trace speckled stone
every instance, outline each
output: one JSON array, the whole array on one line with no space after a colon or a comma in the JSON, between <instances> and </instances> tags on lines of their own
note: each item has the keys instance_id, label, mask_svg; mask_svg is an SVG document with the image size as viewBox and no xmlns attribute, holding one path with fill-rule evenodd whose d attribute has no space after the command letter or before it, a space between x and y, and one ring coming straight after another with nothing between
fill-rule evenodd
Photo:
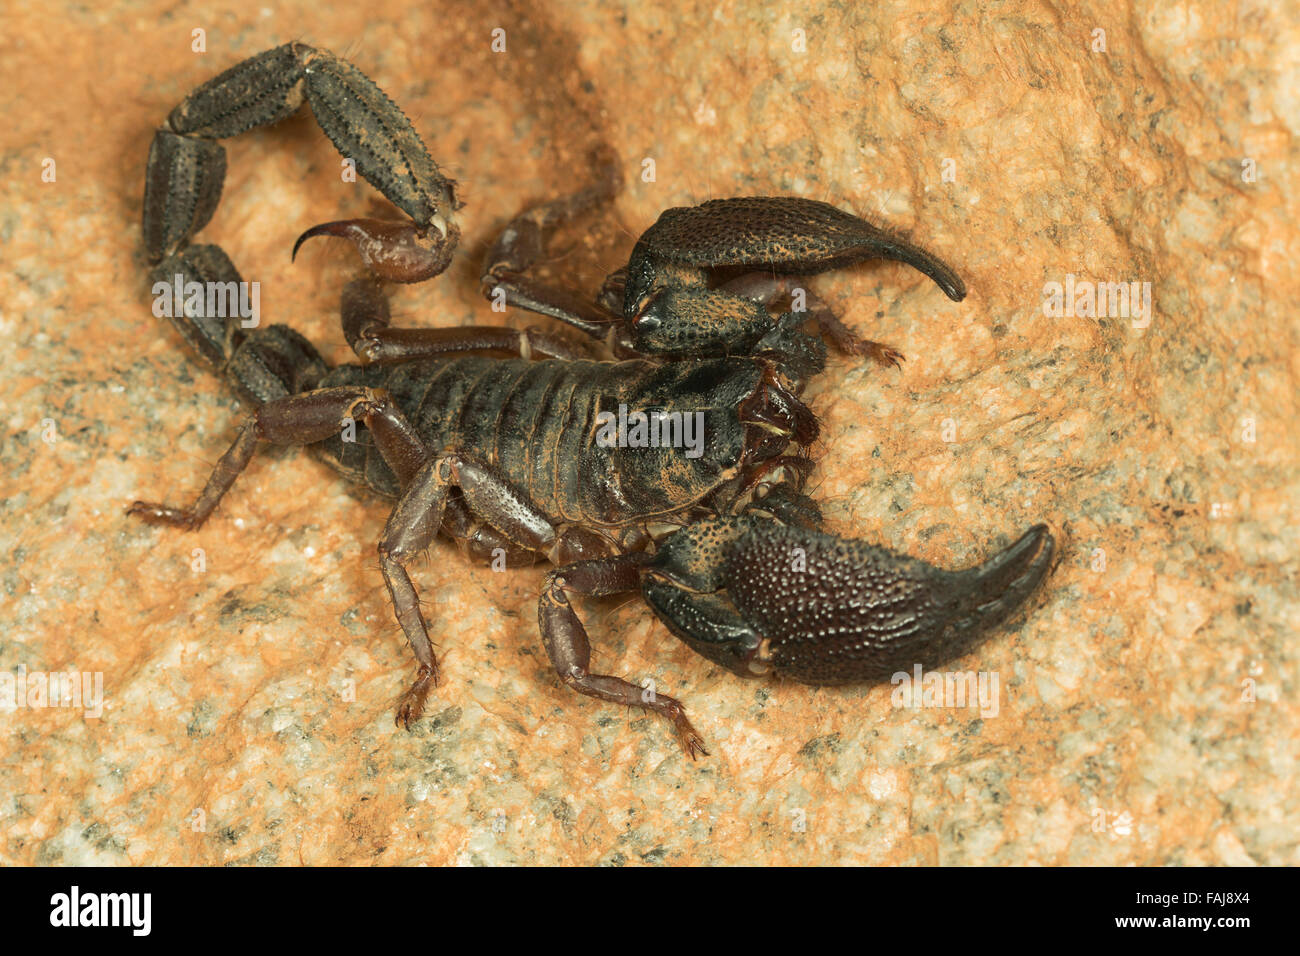
<instances>
[{"instance_id":1,"label":"speckled stone","mask_svg":"<svg viewBox=\"0 0 1300 956\"><path fill-rule=\"evenodd\" d=\"M0 862L52 864L854 863L869 864L1297 864L1298 404L1296 135L1300 133L1300 28L1267 3L1059 3L742 5L728 2L348 5L38 4L6 5L0 195L3 445L0 449L0 678L71 669L101 675L104 700L98 719L70 708L0 705ZM492 313L477 292L484 244L520 209L588 182L598 146L615 149L628 182L560 267L591 290L663 208L725 195L785 193L824 199L904 232L954 265L971 290L959 306L906 266L872 263L810 283L851 325L908 356L901 374L837 357L807 397L825 423L813 485L833 528L954 568L975 562L1040 520L1056 529L1062 560L1026 617L952 668L998 675L997 711L905 705L891 685L829 690L736 678L681 647L639 602L587 605L598 666L681 697L714 756L692 764L661 722L571 694L551 674L535 625L541 567L498 574L439 544L413 574L436 627L445 680L413 734L393 729L392 704L414 669L387 602L373 550L387 507L294 451L262 453L207 526L190 535L143 526L122 516L133 498L188 500L233 436L241 411L223 385L184 356L180 337L151 313L139 228L144 165L152 132L186 91L242 58L294 38L349 56L405 108L464 197L462 254L442 278L394 295L397 321L442 326L502 320L521 328L547 320ZM369 211L374 192L341 180L339 159L307 114L231 141L225 198L205 231L261 289L262 316L304 331L332 362L349 357L335 314L353 253L320 240L290 263L289 247L307 225ZM1045 286L1075 281L1150 283L1150 318L1045 313ZM191 51L194 28L206 29L206 53ZM506 52L492 53L492 29L505 29Z\"/></svg>"}]
</instances>

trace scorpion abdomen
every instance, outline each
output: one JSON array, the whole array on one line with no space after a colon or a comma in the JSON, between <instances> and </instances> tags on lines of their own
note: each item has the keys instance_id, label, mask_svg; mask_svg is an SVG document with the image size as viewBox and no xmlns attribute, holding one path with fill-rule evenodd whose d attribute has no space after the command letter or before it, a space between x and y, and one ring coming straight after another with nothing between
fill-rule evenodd
<instances>
[{"instance_id":1,"label":"scorpion abdomen","mask_svg":"<svg viewBox=\"0 0 1300 956\"><path fill-rule=\"evenodd\" d=\"M685 361L663 366L644 361L610 362L506 359L464 356L408 362L395 367L346 365L331 370L319 383L320 387L357 386L386 390L431 454L453 451L497 470L554 521L610 527L635 523L704 499L735 476L746 455L769 436L769 429L751 429L741 417L741 408L758 390L771 388L758 361L746 358ZM365 429L359 425L316 445L316 452L346 477L362 481L383 497L398 498L403 488ZM619 430L630 417L653 410L675 416L665 433L680 442L676 445L647 445L649 437ZM688 439L697 442L698 454L679 443ZM611 441L596 440L608 428Z\"/></svg>"}]
</instances>

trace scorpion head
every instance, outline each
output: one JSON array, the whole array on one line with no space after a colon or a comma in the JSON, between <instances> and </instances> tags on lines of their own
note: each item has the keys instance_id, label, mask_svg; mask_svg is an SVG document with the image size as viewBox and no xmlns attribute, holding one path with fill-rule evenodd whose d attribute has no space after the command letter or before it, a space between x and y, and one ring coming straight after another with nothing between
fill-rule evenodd
<instances>
[{"instance_id":1,"label":"scorpion head","mask_svg":"<svg viewBox=\"0 0 1300 956\"><path fill-rule=\"evenodd\" d=\"M630 272L625 291L624 316L633 348L644 354L671 355L747 354L776 325L776 319L763 303L708 284L704 272L694 267L642 258L636 271Z\"/></svg>"},{"instance_id":2,"label":"scorpion head","mask_svg":"<svg viewBox=\"0 0 1300 956\"><path fill-rule=\"evenodd\" d=\"M818 421L766 362L749 357L684 360L653 367L635 386L622 394L605 396L596 417L595 434L576 473L586 476L576 492L584 497L589 514L599 513L603 504L615 503L620 513L676 514L697 503L727 508L738 494L790 459L781 456L791 443L805 447L818 437Z\"/></svg>"}]
</instances>

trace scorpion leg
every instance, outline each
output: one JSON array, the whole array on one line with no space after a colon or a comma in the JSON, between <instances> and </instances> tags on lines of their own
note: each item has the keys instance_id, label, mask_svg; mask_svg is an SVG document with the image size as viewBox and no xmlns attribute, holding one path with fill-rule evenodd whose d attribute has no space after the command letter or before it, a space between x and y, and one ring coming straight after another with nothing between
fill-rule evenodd
<instances>
[{"instance_id":1,"label":"scorpion leg","mask_svg":"<svg viewBox=\"0 0 1300 956\"><path fill-rule=\"evenodd\" d=\"M283 397L264 403L246 419L232 445L219 460L195 503L188 508L136 501L126 511L150 523L167 524L192 530L202 525L250 462L260 442L282 445L305 445L321 441L337 433L346 417L350 417L357 406L371 398L373 392L357 385L315 390Z\"/></svg>"},{"instance_id":2,"label":"scorpion leg","mask_svg":"<svg viewBox=\"0 0 1300 956\"><path fill-rule=\"evenodd\" d=\"M720 285L721 289L768 305L799 290L803 292L806 318L813 321L836 349L845 354L869 358L881 365L900 368L905 356L891 346L862 338L844 324L826 303L797 278L769 273L747 273Z\"/></svg>"},{"instance_id":3,"label":"scorpion leg","mask_svg":"<svg viewBox=\"0 0 1300 956\"><path fill-rule=\"evenodd\" d=\"M387 365L467 351L503 353L524 358L577 360L594 358L591 351L557 335L534 329L522 330L493 326L466 326L451 328L391 328L388 302L380 283L372 278L364 277L348 282L343 291L341 312L344 335L352 349L365 363Z\"/></svg>"},{"instance_id":4,"label":"scorpion leg","mask_svg":"<svg viewBox=\"0 0 1300 956\"><path fill-rule=\"evenodd\" d=\"M305 445L321 441L336 434L353 409L371 394L370 390L356 385L308 391L268 401L253 412L241 427L233 444L219 460L195 503L187 508L136 501L126 511L150 523L168 524L193 530L203 524L252 459L260 441L280 445Z\"/></svg>"},{"instance_id":5,"label":"scorpion leg","mask_svg":"<svg viewBox=\"0 0 1300 956\"><path fill-rule=\"evenodd\" d=\"M627 277L627 268L625 266L607 275L597 296L597 302L613 315L622 315L623 307Z\"/></svg>"},{"instance_id":6,"label":"scorpion leg","mask_svg":"<svg viewBox=\"0 0 1300 956\"><path fill-rule=\"evenodd\" d=\"M460 492L456 489L447 499L441 530L461 547L462 552L471 560L485 564L491 564L499 559L504 560L509 567L528 566L536 563L537 554L519 546L473 515Z\"/></svg>"},{"instance_id":7,"label":"scorpion leg","mask_svg":"<svg viewBox=\"0 0 1300 956\"><path fill-rule=\"evenodd\" d=\"M550 244L555 229L594 207L609 200L616 192L620 181L616 165L610 164L605 167L599 182L571 196L540 205L521 214L509 223L486 253L482 266L481 285L484 297L558 319L599 340L626 347L626 342L619 335L622 325L619 314L564 287L542 282L528 275L528 270L538 263L554 257Z\"/></svg>"},{"instance_id":8,"label":"scorpion leg","mask_svg":"<svg viewBox=\"0 0 1300 956\"><path fill-rule=\"evenodd\" d=\"M539 624L550 660L563 682L580 693L605 701L652 710L671 720L682 746L693 760L697 754L708 755L703 739L690 723L680 702L668 696L647 691L618 677L590 673L590 642L585 628L571 606L566 591L591 596L604 596L640 590L642 575L648 556L638 551L608 558L571 564L554 570L548 574L539 603Z\"/></svg>"},{"instance_id":9,"label":"scorpion leg","mask_svg":"<svg viewBox=\"0 0 1300 956\"><path fill-rule=\"evenodd\" d=\"M378 546L381 567L397 619L412 646L419 666L415 680L399 701L395 720L408 728L422 716L429 691L437 684L438 672L425 618L407 568L415 556L428 548L443 525L452 488L459 489L468 513L485 521L496 534L487 541L507 541L516 549L524 549L559 559L588 544L579 534L572 543L551 524L548 518L494 469L454 452L446 452L427 458L412 477L392 511ZM386 396L380 396L384 405L359 410L388 461L393 437L385 434L397 414ZM453 516L453 525L464 516ZM408 443L413 435L399 440Z\"/></svg>"}]
</instances>

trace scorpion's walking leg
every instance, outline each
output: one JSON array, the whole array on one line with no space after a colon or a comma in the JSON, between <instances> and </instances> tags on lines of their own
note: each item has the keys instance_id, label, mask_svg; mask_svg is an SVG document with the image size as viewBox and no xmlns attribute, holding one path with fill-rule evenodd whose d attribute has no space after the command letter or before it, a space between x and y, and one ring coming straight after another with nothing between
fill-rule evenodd
<instances>
[{"instance_id":1,"label":"scorpion's walking leg","mask_svg":"<svg viewBox=\"0 0 1300 956\"><path fill-rule=\"evenodd\" d=\"M458 488L470 513L482 519L516 547L561 559L570 552L564 538L546 516L494 469L451 451L428 457L413 476L390 515L378 547L382 571L394 605L395 614L415 652L419 666L416 680L399 701L396 720L407 727L422 715L428 693L437 682L437 670L425 620L407 566L414 557L428 548L441 528L451 489ZM374 423L388 417L384 409L361 410L387 461L390 453L385 444L393 439Z\"/></svg>"},{"instance_id":2,"label":"scorpion's walking leg","mask_svg":"<svg viewBox=\"0 0 1300 956\"><path fill-rule=\"evenodd\" d=\"M379 281L367 276L348 282L342 294L341 314L344 335L352 349L365 363L387 365L463 352L491 352L531 359L552 359L577 360L595 358L591 350L566 338L536 329L519 330L496 326L465 326L449 328L391 328L387 298Z\"/></svg>"},{"instance_id":3,"label":"scorpion's walking leg","mask_svg":"<svg viewBox=\"0 0 1300 956\"><path fill-rule=\"evenodd\" d=\"M566 591L591 596L604 596L640 590L642 573L648 559L647 554L636 552L617 556L571 564L548 573L539 603L539 624L549 657L563 682L580 693L602 700L651 710L668 718L673 724L682 746L693 760L697 754L707 755L703 739L690 723L680 702L671 697L647 691L621 678L589 672L591 652L587 631L571 606Z\"/></svg>"},{"instance_id":4,"label":"scorpion's walking leg","mask_svg":"<svg viewBox=\"0 0 1300 956\"><path fill-rule=\"evenodd\" d=\"M807 319L815 322L821 331L836 349L845 354L869 358L881 365L900 368L905 356L898 350L888 345L863 338L847 326L820 297L807 288L806 282L799 278L768 273L747 273L722 284L720 288L768 306L782 298L802 294L804 307L802 311Z\"/></svg>"},{"instance_id":5,"label":"scorpion's walking leg","mask_svg":"<svg viewBox=\"0 0 1300 956\"><path fill-rule=\"evenodd\" d=\"M235 441L214 468L204 488L193 505L184 507L136 501L126 511L150 523L167 524L195 530L204 523L249 463L261 441L278 445L307 445L324 440L338 433L346 418L356 417L358 407L375 401L375 391L359 386L345 386L305 392L269 401L252 413L241 427Z\"/></svg>"},{"instance_id":6,"label":"scorpion's walking leg","mask_svg":"<svg viewBox=\"0 0 1300 956\"><path fill-rule=\"evenodd\" d=\"M428 632L406 564L431 544L442 523L450 488L459 487L467 509L516 547L564 559L590 549L590 542L579 537L571 545L536 508L492 470L454 454L431 455L385 391L361 386L340 386L284 396L266 402L249 416L229 450L221 458L196 502L188 508L137 501L127 511L145 520L192 529L202 525L251 460L259 443L306 446L336 435L348 419L363 423L405 491L391 514L379 546L381 567L398 619L419 663L416 681L401 699L396 719L407 726L421 715L427 694L437 680L437 666Z\"/></svg>"},{"instance_id":7,"label":"scorpion's walking leg","mask_svg":"<svg viewBox=\"0 0 1300 956\"><path fill-rule=\"evenodd\" d=\"M486 253L482 265L481 288L486 298L561 320L594 338L618 346L627 344L618 339L621 322L618 314L570 289L540 281L527 273L533 266L555 256L549 245L555 229L613 197L619 185L618 169L611 164L602 168L598 183L571 196L544 204L524 212L510 222Z\"/></svg>"}]
</instances>

